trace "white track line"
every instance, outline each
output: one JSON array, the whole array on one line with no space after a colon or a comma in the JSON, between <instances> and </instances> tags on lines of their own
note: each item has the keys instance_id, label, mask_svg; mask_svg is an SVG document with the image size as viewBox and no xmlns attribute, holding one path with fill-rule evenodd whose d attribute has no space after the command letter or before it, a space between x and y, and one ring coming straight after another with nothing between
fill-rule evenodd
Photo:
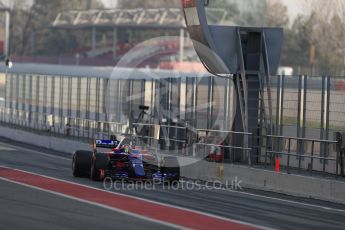
<instances>
[{"instance_id":1,"label":"white track line","mask_svg":"<svg viewBox=\"0 0 345 230\"><path fill-rule=\"evenodd\" d=\"M39 151L28 149L23 147L17 146L10 144L2 142L0 142L0 145L4 145L15 149L17 150L21 150L33 153L44 156L57 159L66 160L70 161L71 159L71 158L59 156L54 155L46 153Z\"/></svg>"},{"instance_id":2,"label":"white track line","mask_svg":"<svg viewBox=\"0 0 345 230\"><path fill-rule=\"evenodd\" d=\"M84 187L87 188L93 189L111 194L115 194L119 196L122 196L150 203L159 205L176 209L194 213L201 215L207 216L213 218L228 221L247 226L259 229L271 230L272 228L265 227L245 222L229 218L227 218L199 211L174 205L159 202L131 195L121 193L113 191L109 191L86 185L80 184L73 182L44 175L23 170L12 168L5 166L1 166L0 164L0 167L14 170L39 176L71 184Z\"/></svg>"},{"instance_id":3,"label":"white track line","mask_svg":"<svg viewBox=\"0 0 345 230\"><path fill-rule=\"evenodd\" d=\"M33 186L23 183L15 181L0 177L0 181L1 180L19 185L27 187L32 189L41 191L45 192L62 197L69 199L70 199L84 203L91 205L96 206L113 211L117 212L134 217L140 219L167 226L172 228L179 229L189 229L182 226L173 224L168 222L162 221L155 219L143 216L116 208L115 208L97 203L78 198L60 193L37 187Z\"/></svg>"},{"instance_id":4,"label":"white track line","mask_svg":"<svg viewBox=\"0 0 345 230\"><path fill-rule=\"evenodd\" d=\"M320 205L309 204L304 202L294 201L286 199L278 198L262 195L260 195L252 193L244 192L236 190L231 190L222 188L221 190L227 191L233 193L237 193L250 196L256 197L273 200L292 204L296 204L304 206L322 209L330 211L342 212L345 213L345 209L338 209L324 206ZM41 152L28 149L1 142L1 144L2 144L27 151L41 155L53 158L61 159L70 161L71 159L70 158L57 156ZM203 186L201 185L193 182L183 181L183 180L180 182L186 183L190 183L194 185ZM220 189L215 187L215 189Z\"/></svg>"},{"instance_id":5,"label":"white track line","mask_svg":"<svg viewBox=\"0 0 345 230\"><path fill-rule=\"evenodd\" d=\"M16 151L16 149L8 147L2 146L0 146L0 151Z\"/></svg>"}]
</instances>

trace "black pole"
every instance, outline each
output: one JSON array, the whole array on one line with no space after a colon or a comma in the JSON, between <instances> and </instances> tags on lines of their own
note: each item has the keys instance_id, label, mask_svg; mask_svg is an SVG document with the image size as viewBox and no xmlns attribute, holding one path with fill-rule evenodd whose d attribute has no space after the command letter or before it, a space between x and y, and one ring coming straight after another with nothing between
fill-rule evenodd
<instances>
[{"instance_id":1,"label":"black pole","mask_svg":"<svg viewBox=\"0 0 345 230\"><path fill-rule=\"evenodd\" d=\"M345 177L344 172L344 153L342 150L340 153L340 164L341 176L344 177Z\"/></svg>"}]
</instances>

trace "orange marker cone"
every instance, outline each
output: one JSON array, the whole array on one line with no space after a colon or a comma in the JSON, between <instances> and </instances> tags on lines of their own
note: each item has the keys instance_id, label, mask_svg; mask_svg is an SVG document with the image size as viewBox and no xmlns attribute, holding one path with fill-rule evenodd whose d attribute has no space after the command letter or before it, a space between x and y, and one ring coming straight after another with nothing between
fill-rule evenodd
<instances>
[{"instance_id":1,"label":"orange marker cone","mask_svg":"<svg viewBox=\"0 0 345 230\"><path fill-rule=\"evenodd\" d=\"M275 172L280 172L280 160L279 156L277 156L275 162Z\"/></svg>"}]
</instances>

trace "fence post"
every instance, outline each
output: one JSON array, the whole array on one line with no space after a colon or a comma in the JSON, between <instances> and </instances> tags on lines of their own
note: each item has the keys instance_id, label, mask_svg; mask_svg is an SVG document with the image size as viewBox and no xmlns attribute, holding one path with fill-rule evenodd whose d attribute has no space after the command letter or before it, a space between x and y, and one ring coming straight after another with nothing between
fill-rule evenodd
<instances>
[{"instance_id":1,"label":"fence post","mask_svg":"<svg viewBox=\"0 0 345 230\"><path fill-rule=\"evenodd\" d=\"M255 149L259 148L259 146L257 146L257 142L254 134L251 134L252 143L251 150L251 156L252 158L251 163L251 167L254 163L255 160L255 163L258 163L259 154L256 154L259 152Z\"/></svg>"},{"instance_id":2,"label":"fence post","mask_svg":"<svg viewBox=\"0 0 345 230\"><path fill-rule=\"evenodd\" d=\"M325 171L326 165L326 154L323 158L323 174L325 177L325 173L326 169ZM326 148L328 149L329 147L329 143L327 143L329 142L325 143Z\"/></svg>"},{"instance_id":3,"label":"fence post","mask_svg":"<svg viewBox=\"0 0 345 230\"><path fill-rule=\"evenodd\" d=\"M311 159L310 174L312 175L313 168L314 156L314 148L315 142L316 141L312 140L312 146L311 155Z\"/></svg>"},{"instance_id":4,"label":"fence post","mask_svg":"<svg viewBox=\"0 0 345 230\"><path fill-rule=\"evenodd\" d=\"M297 133L297 137L300 138L305 138L305 131L306 126L305 124L306 118L307 88L307 76L302 75L300 76L299 77L299 83L298 104L298 118ZM297 143L298 145L297 150L299 166L298 170L300 173L302 159L301 154L302 156L302 152L304 149L304 143L305 142L298 138Z\"/></svg>"},{"instance_id":5,"label":"fence post","mask_svg":"<svg viewBox=\"0 0 345 230\"><path fill-rule=\"evenodd\" d=\"M289 167L290 161L291 147L291 138L289 138L288 141L288 152L287 167L287 173L289 173Z\"/></svg>"},{"instance_id":6,"label":"fence post","mask_svg":"<svg viewBox=\"0 0 345 230\"><path fill-rule=\"evenodd\" d=\"M325 112L326 108L325 103L326 100L325 95L326 90L325 83L326 79L325 76L322 76L322 80L321 95L321 113L320 131L320 140L322 140L324 139L325 125L325 116L326 118ZM320 144L320 156L324 156L324 144L322 141Z\"/></svg>"},{"instance_id":7,"label":"fence post","mask_svg":"<svg viewBox=\"0 0 345 230\"><path fill-rule=\"evenodd\" d=\"M343 178L344 176L344 153L342 150L340 153L340 163L341 171L340 169L341 175Z\"/></svg>"},{"instance_id":8,"label":"fence post","mask_svg":"<svg viewBox=\"0 0 345 230\"><path fill-rule=\"evenodd\" d=\"M341 154L340 153L340 149L336 148L336 169L335 173L336 175L336 179L338 176L339 166L338 166Z\"/></svg>"},{"instance_id":9,"label":"fence post","mask_svg":"<svg viewBox=\"0 0 345 230\"><path fill-rule=\"evenodd\" d=\"M267 157L268 154L267 149L267 145L264 147L265 151L265 169L267 166L267 161L268 155ZM261 142L259 146L260 148L261 144ZM266 138L268 139L267 135ZM268 143L266 142L265 142L266 144Z\"/></svg>"},{"instance_id":10,"label":"fence post","mask_svg":"<svg viewBox=\"0 0 345 230\"><path fill-rule=\"evenodd\" d=\"M325 113L326 119L326 125L325 136L325 140L328 140L329 138L329 129L330 107L330 86L331 88L330 82L330 78L331 77L327 76L327 88L326 99L327 97L326 104L326 115ZM325 156L328 156L329 147L328 145L325 151Z\"/></svg>"}]
</instances>

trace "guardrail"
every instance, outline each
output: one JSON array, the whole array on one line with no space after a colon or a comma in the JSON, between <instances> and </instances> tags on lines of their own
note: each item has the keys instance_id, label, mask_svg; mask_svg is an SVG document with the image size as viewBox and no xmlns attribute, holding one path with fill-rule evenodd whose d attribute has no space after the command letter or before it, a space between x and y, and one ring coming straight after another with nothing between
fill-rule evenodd
<instances>
[{"instance_id":1,"label":"guardrail","mask_svg":"<svg viewBox=\"0 0 345 230\"><path fill-rule=\"evenodd\" d=\"M267 143L273 142L279 144L274 145L273 144L274 148L266 151L264 157L265 167L269 164L275 163L277 157L279 157L280 163L288 173L295 170L299 173L303 170L307 170L311 174L316 171L325 174L334 174L339 175L339 170L340 157L339 152L335 151L337 143L337 141L302 138L291 137L281 136L267 135ZM315 146L319 146L319 151L316 150ZM326 151L321 151L322 148L326 149ZM291 148L294 146L294 149ZM282 147L282 143L284 144Z\"/></svg>"},{"instance_id":2,"label":"guardrail","mask_svg":"<svg viewBox=\"0 0 345 230\"><path fill-rule=\"evenodd\" d=\"M333 148L337 143L336 141L269 135L257 136L251 133L245 133L221 130L195 129L188 127L188 124L183 125L172 122L173 126L168 122L157 124L133 123L131 128L127 123L100 121L64 116L53 119L51 114L38 113L0 108L0 123L9 127L37 133L41 135L45 135L71 139L82 142L90 143L95 139L108 139L112 135L126 135L135 138L137 145L145 146L152 151L161 151L159 152L198 158L220 163L250 164L251 167L272 169L276 166L278 158L280 163L281 170L289 173L308 174L339 175L341 171L339 167L341 159L340 153ZM238 140L244 139L244 136L251 140L252 146L245 147L229 143L234 143L234 137ZM135 126L147 127L147 131L144 135L135 133ZM155 128L159 127L159 137L155 136ZM321 147L327 150L322 152Z\"/></svg>"}]
</instances>

